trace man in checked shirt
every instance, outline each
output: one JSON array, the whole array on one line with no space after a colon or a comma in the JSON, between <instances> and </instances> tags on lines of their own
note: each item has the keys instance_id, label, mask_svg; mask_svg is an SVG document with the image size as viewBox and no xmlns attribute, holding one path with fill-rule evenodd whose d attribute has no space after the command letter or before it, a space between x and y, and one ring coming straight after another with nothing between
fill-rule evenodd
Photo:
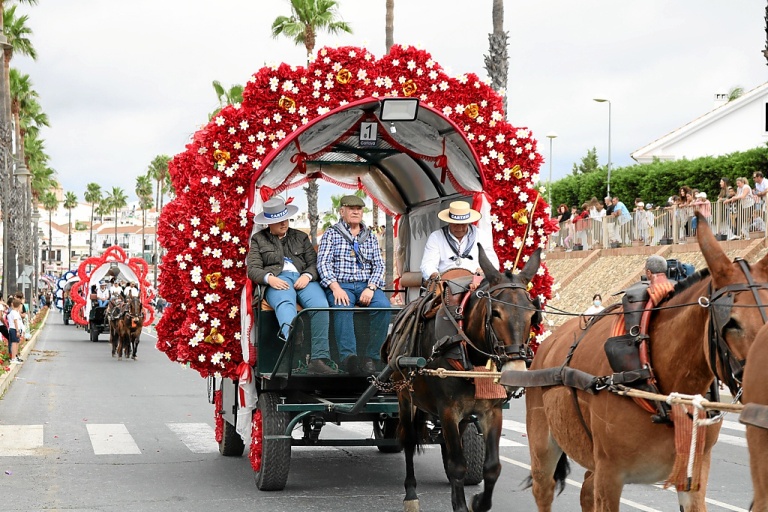
<instances>
[{"instance_id":1,"label":"man in checked shirt","mask_svg":"<svg viewBox=\"0 0 768 512\"><path fill-rule=\"evenodd\" d=\"M362 221L364 201L355 195L346 195L340 201L340 221L325 232L319 245L317 266L321 284L325 288L329 305L333 308L351 308L357 306L380 308L390 308L390 302L380 288L383 284L384 266L376 235ZM390 315L389 311L378 311L369 314L370 335L366 344L358 346L352 313L334 313L334 329L342 369L353 375L374 375L377 371L380 357L379 351L386 338Z\"/></svg>"}]
</instances>

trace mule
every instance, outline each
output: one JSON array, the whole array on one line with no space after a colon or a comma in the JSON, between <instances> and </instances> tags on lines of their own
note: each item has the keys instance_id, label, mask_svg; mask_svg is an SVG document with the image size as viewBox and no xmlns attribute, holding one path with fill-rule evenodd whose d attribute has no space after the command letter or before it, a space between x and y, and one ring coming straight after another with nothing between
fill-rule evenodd
<instances>
[{"instance_id":1,"label":"mule","mask_svg":"<svg viewBox=\"0 0 768 512\"><path fill-rule=\"evenodd\" d=\"M144 315L143 306L139 297L131 297L126 300L123 313L118 319L116 325L116 331L117 345L116 350L119 360L122 359L122 353L125 353L126 358L136 359L140 335L143 327Z\"/></svg>"},{"instance_id":2,"label":"mule","mask_svg":"<svg viewBox=\"0 0 768 512\"><path fill-rule=\"evenodd\" d=\"M569 457L587 470L580 496L582 511L618 511L623 487L629 483L652 484L669 478L675 459L675 429L666 424L651 422L652 415L630 399L604 390L593 394L560 385L526 388L526 420L531 462L531 482L538 511L550 511L556 487L564 487ZM739 366L764 321L762 309L754 306L768 304L768 259L764 258L753 266L738 260L731 262L716 240L704 217L698 214L698 243L709 268L676 285L674 293L653 312L648 330L651 363L660 393L706 394L715 377L713 370L735 392L738 387ZM584 333L577 318L565 323L539 347L530 370L561 367L572 352L569 366L595 376L608 376L613 373L605 354L604 345L611 332L613 316L598 315ZM720 423L706 427L697 489L677 488L680 511L695 512L706 510L705 497L712 447L719 433ZM712 352L718 352L716 359L710 359ZM710 324L714 338L708 337ZM573 350L574 341L581 338Z\"/></svg>"},{"instance_id":3,"label":"mule","mask_svg":"<svg viewBox=\"0 0 768 512\"><path fill-rule=\"evenodd\" d=\"M404 510L409 511L419 510L414 469L414 453L425 441L425 425L428 420L439 420L443 438L442 452L445 470L450 482L452 510L467 511L464 489L467 464L462 445L462 435L475 417L485 445L483 472L484 489L472 498L472 510L476 512L488 511L491 507L494 487L500 474L499 443L502 427L502 406L508 397L499 385L503 398L475 399L475 385L471 379L457 378L444 379L417 373L412 379L410 389L404 387L398 391L399 415L398 439L404 449L406 468ZM467 349L465 354L472 366L483 368L490 359L497 369L514 366L513 359L520 365L524 364L532 324L540 317L537 304L530 298L527 288L540 266L540 250L535 251L519 274L501 273L491 264L481 248L479 262L485 276L476 292L471 293L463 311L463 332ZM457 369L450 361L457 356L443 351L434 352L437 342L435 317L425 321L415 340L415 355L428 357L427 369ZM394 372L393 381L401 381L407 377L404 370Z\"/></svg>"},{"instance_id":4,"label":"mule","mask_svg":"<svg viewBox=\"0 0 768 512\"><path fill-rule=\"evenodd\" d=\"M761 329L747 355L747 362L744 373L742 403L755 411L756 417L747 419L746 410L742 415L741 421L746 424L746 432L750 461L750 467L754 493L752 512L768 512L768 384L765 378L765 370L768 366L768 325Z\"/></svg>"}]
</instances>

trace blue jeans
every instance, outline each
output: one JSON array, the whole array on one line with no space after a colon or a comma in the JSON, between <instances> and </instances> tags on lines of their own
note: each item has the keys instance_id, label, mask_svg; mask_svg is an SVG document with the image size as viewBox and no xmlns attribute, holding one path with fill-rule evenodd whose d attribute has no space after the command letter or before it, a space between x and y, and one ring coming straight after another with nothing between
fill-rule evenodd
<instances>
[{"instance_id":1,"label":"blue jeans","mask_svg":"<svg viewBox=\"0 0 768 512\"><path fill-rule=\"evenodd\" d=\"M98 302L98 307L106 307L109 303L109 301L107 300L99 299Z\"/></svg>"},{"instance_id":2,"label":"blue jeans","mask_svg":"<svg viewBox=\"0 0 768 512\"><path fill-rule=\"evenodd\" d=\"M293 289L293 285L300 276L300 273L283 271L277 277L287 282L290 287L286 290L278 290L269 286L264 294L268 304L274 309L284 337L288 338L291 323L297 315L297 301L303 308L327 308L328 306L323 290L318 282L312 281L302 290ZM330 359L328 334L329 330L329 316L327 312L315 312L309 314L311 329L311 359Z\"/></svg>"},{"instance_id":3,"label":"blue jeans","mask_svg":"<svg viewBox=\"0 0 768 512\"><path fill-rule=\"evenodd\" d=\"M357 355L358 351L354 327L354 313L334 313L334 327L339 356L342 361L351 355ZM370 329L369 339L364 355L376 361L380 360L380 350L386 338L390 315L389 311L379 311L366 314ZM332 290L326 289L326 295L330 306L334 308L350 308L356 305L362 292L366 289L367 282L338 282L349 298L349 305L335 305ZM381 308L387 308L391 306L386 296L381 290L376 289L368 307Z\"/></svg>"}]
</instances>

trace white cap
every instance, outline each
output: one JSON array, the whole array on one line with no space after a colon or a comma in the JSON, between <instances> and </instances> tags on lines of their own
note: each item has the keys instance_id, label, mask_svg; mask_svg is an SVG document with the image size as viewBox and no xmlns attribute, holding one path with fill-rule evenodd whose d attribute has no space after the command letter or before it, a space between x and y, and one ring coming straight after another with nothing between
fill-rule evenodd
<instances>
[{"instance_id":1,"label":"white cap","mask_svg":"<svg viewBox=\"0 0 768 512\"><path fill-rule=\"evenodd\" d=\"M706 199L707 198L707 194L704 192L700 192L695 195L696 198Z\"/></svg>"},{"instance_id":2,"label":"white cap","mask_svg":"<svg viewBox=\"0 0 768 512\"><path fill-rule=\"evenodd\" d=\"M644 202L640 201L641 202L638 202L636 206L640 208L643 208L645 206Z\"/></svg>"}]
</instances>

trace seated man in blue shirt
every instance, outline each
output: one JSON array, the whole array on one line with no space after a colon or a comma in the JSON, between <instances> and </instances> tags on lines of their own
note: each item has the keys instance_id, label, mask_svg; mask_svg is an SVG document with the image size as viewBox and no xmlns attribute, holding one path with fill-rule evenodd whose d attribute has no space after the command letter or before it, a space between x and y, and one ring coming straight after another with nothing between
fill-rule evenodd
<instances>
[{"instance_id":1,"label":"seated man in blue shirt","mask_svg":"<svg viewBox=\"0 0 768 512\"><path fill-rule=\"evenodd\" d=\"M340 201L340 221L326 231L321 240L318 252L318 269L322 284L326 289L329 306L333 308L350 308L356 305L377 308L389 308L390 304L386 296L379 288L383 285L384 266L376 235L362 221L364 201L355 195L346 195ZM380 349L386 338L390 315L387 310L370 313L370 335L365 346L358 347L354 327L353 314L334 314L334 328L342 369L353 375L371 375L376 373L380 357ZM358 360L358 353L362 354L362 360Z\"/></svg>"}]
</instances>

